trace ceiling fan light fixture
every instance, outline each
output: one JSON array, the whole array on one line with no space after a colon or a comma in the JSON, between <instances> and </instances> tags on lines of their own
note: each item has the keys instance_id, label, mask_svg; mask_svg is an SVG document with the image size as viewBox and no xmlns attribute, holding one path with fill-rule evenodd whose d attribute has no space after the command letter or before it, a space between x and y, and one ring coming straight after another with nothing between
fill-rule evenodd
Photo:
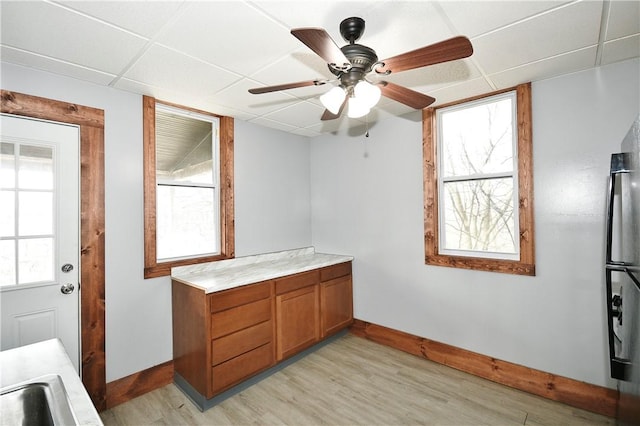
<instances>
[{"instance_id":1,"label":"ceiling fan light fixture","mask_svg":"<svg viewBox=\"0 0 640 426\"><path fill-rule=\"evenodd\" d=\"M333 114L338 114L346 96L346 92L342 87L336 86L324 94L319 98L324 107L328 110Z\"/></svg>"},{"instance_id":2,"label":"ceiling fan light fixture","mask_svg":"<svg viewBox=\"0 0 640 426\"><path fill-rule=\"evenodd\" d=\"M371 108L361 99L355 96L353 96L348 99L348 109L347 116L350 118L359 118L364 116L368 114Z\"/></svg>"},{"instance_id":3,"label":"ceiling fan light fixture","mask_svg":"<svg viewBox=\"0 0 640 426\"><path fill-rule=\"evenodd\" d=\"M354 89L354 93L355 97L364 103L369 109L375 106L378 102L381 96L381 89L376 85L371 84L363 79L355 85Z\"/></svg>"}]
</instances>

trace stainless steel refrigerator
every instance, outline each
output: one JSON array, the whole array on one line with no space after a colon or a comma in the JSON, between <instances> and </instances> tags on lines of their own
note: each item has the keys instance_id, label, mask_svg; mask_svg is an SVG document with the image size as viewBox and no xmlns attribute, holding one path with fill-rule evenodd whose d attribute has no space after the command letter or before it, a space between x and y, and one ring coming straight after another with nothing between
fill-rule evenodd
<instances>
[{"instance_id":1,"label":"stainless steel refrigerator","mask_svg":"<svg viewBox=\"0 0 640 426\"><path fill-rule=\"evenodd\" d=\"M611 377L618 380L619 396L616 419L618 425L640 425L640 117L637 118L622 143L621 152L611 155L611 168L607 201L607 228L606 262L605 269L608 339Z\"/></svg>"}]
</instances>

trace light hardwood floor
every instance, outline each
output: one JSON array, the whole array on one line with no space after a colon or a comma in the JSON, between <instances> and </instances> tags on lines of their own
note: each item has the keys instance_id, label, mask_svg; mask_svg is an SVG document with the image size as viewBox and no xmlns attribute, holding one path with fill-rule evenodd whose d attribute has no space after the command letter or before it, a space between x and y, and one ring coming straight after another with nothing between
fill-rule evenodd
<instances>
[{"instance_id":1,"label":"light hardwood floor","mask_svg":"<svg viewBox=\"0 0 640 426\"><path fill-rule=\"evenodd\" d=\"M173 385L168 385L104 412L100 415L106 426L117 425L260 425L275 424L298 425L411 425L415 424L436 425L615 425L614 419L587 412L503 386L352 335L347 334L251 387L202 413Z\"/></svg>"}]
</instances>

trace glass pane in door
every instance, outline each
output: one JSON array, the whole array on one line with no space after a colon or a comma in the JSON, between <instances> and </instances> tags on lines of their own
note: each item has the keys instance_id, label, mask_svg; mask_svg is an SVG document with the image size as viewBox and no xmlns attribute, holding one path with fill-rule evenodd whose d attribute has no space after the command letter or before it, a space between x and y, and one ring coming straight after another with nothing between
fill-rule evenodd
<instances>
[{"instance_id":1,"label":"glass pane in door","mask_svg":"<svg viewBox=\"0 0 640 426\"><path fill-rule=\"evenodd\" d=\"M54 148L49 146L2 142L0 149L0 217L2 223L0 227L0 286L53 282L55 277L54 267L56 238L54 194L55 183L54 166Z\"/></svg>"}]
</instances>

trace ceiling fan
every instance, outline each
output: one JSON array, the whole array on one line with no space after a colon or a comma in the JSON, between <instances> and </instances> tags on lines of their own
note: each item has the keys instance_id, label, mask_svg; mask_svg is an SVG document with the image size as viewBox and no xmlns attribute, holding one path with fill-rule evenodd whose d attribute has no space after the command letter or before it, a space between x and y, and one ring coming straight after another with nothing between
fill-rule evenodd
<instances>
[{"instance_id":1,"label":"ceiling fan","mask_svg":"<svg viewBox=\"0 0 640 426\"><path fill-rule=\"evenodd\" d=\"M339 83L319 98L326 109L320 120L329 120L338 118L348 103L348 116L353 119L366 115L382 95L416 109L422 109L435 102L434 98L391 82L382 80L372 81L367 77L371 72L382 76L467 57L473 53L473 48L467 37L459 36L417 49L380 61L375 51L369 47L354 43L363 35L366 21L358 17L349 17L340 23L340 34L349 44L339 48L323 28L300 28L290 30L293 35L327 62L329 70L338 78L333 80L313 80L249 89L251 94L260 94L309 86L317 86L332 82Z\"/></svg>"}]
</instances>

